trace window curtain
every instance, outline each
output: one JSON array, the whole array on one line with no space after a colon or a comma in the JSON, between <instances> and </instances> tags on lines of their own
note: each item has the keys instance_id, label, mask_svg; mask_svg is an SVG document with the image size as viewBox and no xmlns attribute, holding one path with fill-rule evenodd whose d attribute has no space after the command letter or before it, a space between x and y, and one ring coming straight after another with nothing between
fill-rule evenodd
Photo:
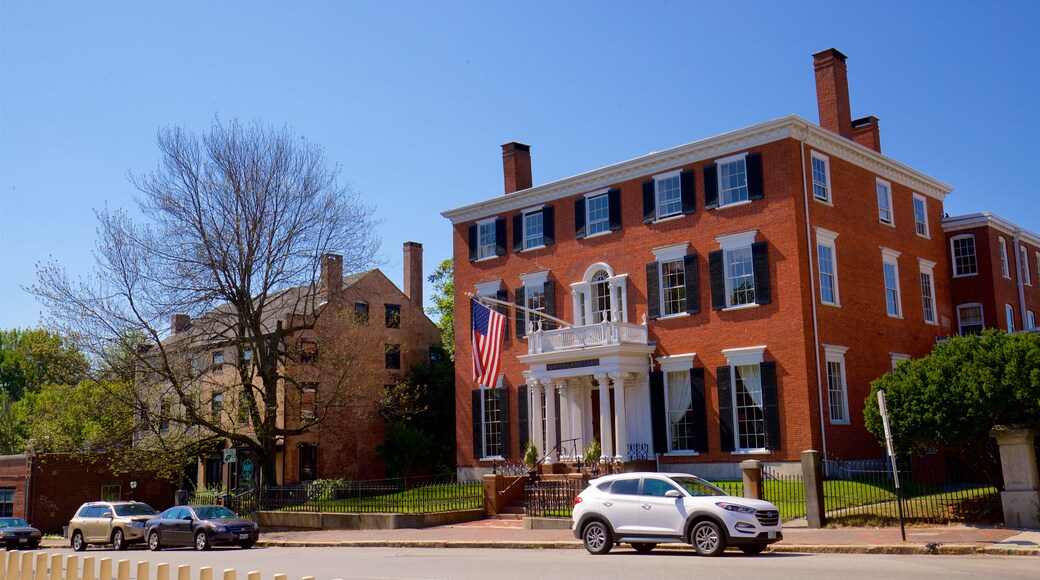
<instances>
[{"instance_id":1,"label":"window curtain","mask_svg":"<svg viewBox=\"0 0 1040 580\"><path fill-rule=\"evenodd\" d=\"M743 386L757 407L763 407L761 371L759 365L747 365L738 367L738 372L743 382Z\"/></svg>"},{"instance_id":2,"label":"window curtain","mask_svg":"<svg viewBox=\"0 0 1040 580\"><path fill-rule=\"evenodd\" d=\"M692 407L692 395L689 370L675 371L668 373L668 389L669 421L671 425L671 433L674 438L676 431L676 425L682 420L685 415Z\"/></svg>"}]
</instances>

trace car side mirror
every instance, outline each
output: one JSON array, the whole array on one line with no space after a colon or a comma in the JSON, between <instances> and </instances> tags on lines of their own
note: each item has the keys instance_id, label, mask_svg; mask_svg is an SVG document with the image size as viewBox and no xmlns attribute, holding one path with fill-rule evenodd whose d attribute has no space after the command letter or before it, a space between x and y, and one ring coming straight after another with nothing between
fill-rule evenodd
<instances>
[{"instance_id":1,"label":"car side mirror","mask_svg":"<svg viewBox=\"0 0 1040 580\"><path fill-rule=\"evenodd\" d=\"M680 498L683 496L682 495L678 490L672 489L667 491L666 490L665 497L672 498Z\"/></svg>"}]
</instances>

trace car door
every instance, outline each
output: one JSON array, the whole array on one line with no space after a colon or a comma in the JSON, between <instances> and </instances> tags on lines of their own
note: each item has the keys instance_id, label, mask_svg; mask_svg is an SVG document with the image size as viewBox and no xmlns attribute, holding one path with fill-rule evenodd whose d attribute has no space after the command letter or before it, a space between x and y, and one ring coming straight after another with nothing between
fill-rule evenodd
<instances>
[{"instance_id":1,"label":"car door","mask_svg":"<svg viewBox=\"0 0 1040 580\"><path fill-rule=\"evenodd\" d=\"M106 506L94 506L87 509L87 515L84 519L84 537L88 542L97 543L109 542L109 532L113 515L110 507Z\"/></svg>"},{"instance_id":2,"label":"car door","mask_svg":"<svg viewBox=\"0 0 1040 580\"><path fill-rule=\"evenodd\" d=\"M172 543L176 545L192 545L193 540L192 533L193 516L190 510L186 508L181 508L176 511L175 517L171 520L171 528L173 532L173 539Z\"/></svg>"},{"instance_id":3,"label":"car door","mask_svg":"<svg viewBox=\"0 0 1040 580\"><path fill-rule=\"evenodd\" d=\"M648 477L644 479L640 494L640 525L641 533L652 535L669 536L681 536L686 518L686 512L682 497L682 492L667 480ZM680 494L679 497L666 497L667 491L674 491Z\"/></svg>"},{"instance_id":4,"label":"car door","mask_svg":"<svg viewBox=\"0 0 1040 580\"><path fill-rule=\"evenodd\" d=\"M622 535L639 533L639 508L640 497L638 493L640 477L623 477L612 482L609 492L603 495L600 499L602 513L607 516L615 532Z\"/></svg>"}]
</instances>

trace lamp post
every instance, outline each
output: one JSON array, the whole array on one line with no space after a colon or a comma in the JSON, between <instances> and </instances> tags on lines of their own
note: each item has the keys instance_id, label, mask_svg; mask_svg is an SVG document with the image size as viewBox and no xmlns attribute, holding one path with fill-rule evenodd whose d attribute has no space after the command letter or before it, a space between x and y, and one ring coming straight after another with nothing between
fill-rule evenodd
<instances>
[{"instance_id":1,"label":"lamp post","mask_svg":"<svg viewBox=\"0 0 1040 580\"><path fill-rule=\"evenodd\" d=\"M132 501L136 501L136 490L137 484L136 480L131 480L130 485L132 496Z\"/></svg>"}]
</instances>

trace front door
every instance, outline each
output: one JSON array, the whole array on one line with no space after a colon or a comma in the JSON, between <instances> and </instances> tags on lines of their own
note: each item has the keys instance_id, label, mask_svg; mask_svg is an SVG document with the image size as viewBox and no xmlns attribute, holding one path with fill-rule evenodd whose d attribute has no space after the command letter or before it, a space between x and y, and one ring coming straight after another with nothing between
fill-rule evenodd
<instances>
[{"instance_id":1,"label":"front door","mask_svg":"<svg viewBox=\"0 0 1040 580\"><path fill-rule=\"evenodd\" d=\"M600 442L602 449L603 439L603 434L601 428L602 424L602 420L600 412L600 398L604 391L609 398L610 417L607 419L613 430L615 411L615 403L613 395L613 389L604 389L600 388L591 390L592 424L594 438ZM619 453L615 446L614 452Z\"/></svg>"}]
</instances>

